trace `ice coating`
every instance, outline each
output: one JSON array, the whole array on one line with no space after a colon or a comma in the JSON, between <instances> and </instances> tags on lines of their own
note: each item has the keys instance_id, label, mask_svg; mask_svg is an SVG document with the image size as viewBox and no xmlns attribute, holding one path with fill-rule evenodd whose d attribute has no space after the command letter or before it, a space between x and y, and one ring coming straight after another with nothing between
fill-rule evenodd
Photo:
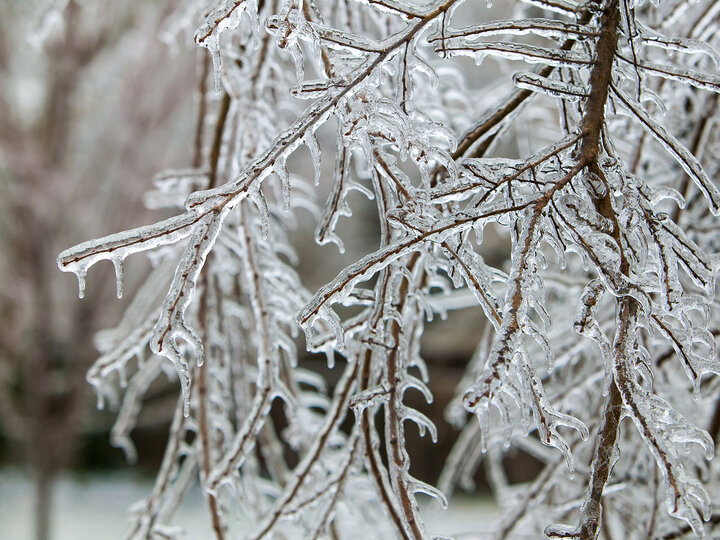
<instances>
[{"instance_id":1,"label":"ice coating","mask_svg":"<svg viewBox=\"0 0 720 540\"><path fill-rule=\"evenodd\" d=\"M85 242L60 253L57 260L59 268L63 271L75 273L78 278L81 299L84 294L85 277L89 268L101 260L111 260L116 266L116 274L118 274L118 294L121 295L122 271L117 272L118 264L128 256L134 253L155 249L161 246L175 243L185 238L191 234L193 225L199 221L198 217L190 212L154 224L111 235L95 240Z\"/></svg>"},{"instance_id":2,"label":"ice coating","mask_svg":"<svg viewBox=\"0 0 720 540\"><path fill-rule=\"evenodd\" d=\"M519 73L514 76L513 81L518 88L541 92L554 97L565 99L570 102L577 101L587 96L588 92L587 88L580 86L550 79L528 72Z\"/></svg>"},{"instance_id":3,"label":"ice coating","mask_svg":"<svg viewBox=\"0 0 720 540\"><path fill-rule=\"evenodd\" d=\"M511 42L465 43L459 39L450 43L446 43L443 48L443 52L453 55L469 56L475 60L477 64L481 64L484 58L489 55L498 57L508 60L520 60L532 64L545 64L557 67L574 67L591 65L591 59L583 53L570 51L560 51L553 49L545 49L541 47Z\"/></svg>"},{"instance_id":4,"label":"ice coating","mask_svg":"<svg viewBox=\"0 0 720 540\"><path fill-rule=\"evenodd\" d=\"M686 172L695 182L707 199L711 210L716 215L720 214L720 190L708 177L699 161L685 146L672 135L666 131L664 127L649 116L637 103L617 89L613 90L622 102L636 117L647 131L662 144L668 153L674 157Z\"/></svg>"},{"instance_id":5,"label":"ice coating","mask_svg":"<svg viewBox=\"0 0 720 540\"><path fill-rule=\"evenodd\" d=\"M101 399L121 407L112 440L132 458L131 432L145 391L166 375L182 389L156 488L135 510L138 536L171 534L170 517L193 480L200 482L215 529L234 536L235 514L255 528L242 532L256 538L343 536L345 524L371 527L370 536L426 538L418 492L446 500L418 474L408 434L438 436L431 414L410 407L416 390L429 405L438 373L423 360L432 327L446 319L448 350L456 346L454 333L467 324L478 343L473 357L453 359L464 368L446 415L460 432L439 484L444 492L467 486L481 465L504 512L497 537L538 536L558 513L581 523L607 519L622 537L655 537L688 526L702 534L716 475L705 417L711 418L717 375L717 225L711 212L720 202L712 179L717 146L715 49L713 7L702 1L686 9L674 0L657 8L632 9L627 2L532 1L532 11L482 12L482 23L470 27L452 0L420 3L385 0L354 2L227 2L187 2L163 27L175 37L197 27L194 39L212 55L214 72L194 88L204 109L194 168L165 171L144 200L150 208L180 208L180 216L63 252L59 265L83 280L91 265L105 258L115 264L117 293L123 292L123 260L131 253L147 251L158 266L116 330L97 337L102 356L87 375ZM294 266L308 255L294 226L318 218L314 241L339 245L343 268L315 291L307 291ZM517 448L537 458L541 472L529 483L510 485L506 458ZM320 374L308 372L302 348L324 353L330 369L343 372L331 396ZM602 448L599 426L612 425L606 404L620 394L619 417L629 417L615 446ZM452 55L498 58L503 71L488 82ZM317 204L321 161L336 153L330 194ZM362 253L341 233L346 223L354 230L377 235ZM292 152L306 144L313 168L293 170ZM375 208L366 213L349 193L360 190ZM549 535L578 535L581 526L547 528ZM593 475L607 467L608 477L589 490ZM670 513L654 503L667 495ZM222 96L207 90L213 77Z\"/></svg>"},{"instance_id":6,"label":"ice coating","mask_svg":"<svg viewBox=\"0 0 720 540\"><path fill-rule=\"evenodd\" d=\"M257 16L257 9L255 0L220 0L215 8L205 17L205 21L199 26L195 33L195 42L199 45L208 49L212 57L215 93L219 93L221 88L222 68L222 60L220 40L221 34L227 30L232 30L238 27L243 13L247 13L250 18L254 20Z\"/></svg>"}]
</instances>

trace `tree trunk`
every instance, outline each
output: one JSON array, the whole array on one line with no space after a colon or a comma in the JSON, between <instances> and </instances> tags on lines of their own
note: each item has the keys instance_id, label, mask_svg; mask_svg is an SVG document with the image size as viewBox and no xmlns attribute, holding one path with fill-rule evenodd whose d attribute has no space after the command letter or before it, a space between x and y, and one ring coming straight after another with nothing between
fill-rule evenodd
<instances>
[{"instance_id":1,"label":"tree trunk","mask_svg":"<svg viewBox=\"0 0 720 540\"><path fill-rule=\"evenodd\" d=\"M35 522L35 540L50 540L52 504L53 493L55 481L55 473L40 467L36 474L35 481L35 510L34 514Z\"/></svg>"}]
</instances>

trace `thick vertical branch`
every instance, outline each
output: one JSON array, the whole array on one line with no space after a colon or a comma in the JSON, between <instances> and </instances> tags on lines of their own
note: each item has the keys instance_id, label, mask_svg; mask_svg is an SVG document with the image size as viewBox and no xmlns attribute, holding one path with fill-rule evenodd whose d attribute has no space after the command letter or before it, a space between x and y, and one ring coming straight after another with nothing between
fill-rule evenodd
<instances>
[{"instance_id":1,"label":"thick vertical branch","mask_svg":"<svg viewBox=\"0 0 720 540\"><path fill-rule=\"evenodd\" d=\"M206 116L208 96L207 95L206 82L209 72L210 60L207 55L203 55L201 62L201 71L199 79L197 92L198 100L198 109L195 127L193 159L192 164L194 168L201 168L203 160L203 151L204 129Z\"/></svg>"},{"instance_id":2,"label":"thick vertical branch","mask_svg":"<svg viewBox=\"0 0 720 540\"><path fill-rule=\"evenodd\" d=\"M210 421L208 414L209 405L208 384L208 371L211 359L205 358L203 364L196 369L196 376L198 437L200 446L200 468L202 483L206 484L214 466L212 455L212 437ZM210 165L209 188L215 187L217 180L222 141L230 106L230 96L226 91L222 97L209 158ZM212 253L206 259L206 265L201 277L202 289L199 304L198 316L200 325L201 337L204 342L207 335L208 297L210 289L210 270L212 266ZM209 63L205 59L200 86L200 99L196 131L194 166L199 166L202 161L203 122L206 108L206 99L204 86ZM226 528L223 522L217 497L215 493L206 490L205 494L211 519L211 525L217 540L224 540Z\"/></svg>"},{"instance_id":3,"label":"thick vertical branch","mask_svg":"<svg viewBox=\"0 0 720 540\"><path fill-rule=\"evenodd\" d=\"M183 414L183 400L181 396L178 400L175 410L174 417L170 427L167 444L152 493L147 497L143 508L126 538L131 539L141 538L148 539L153 537L153 531L160 518L160 513L164 499L172 483L174 474L177 468L182 448L187 432L187 422ZM190 456L186 458L194 462L195 456Z\"/></svg>"},{"instance_id":4,"label":"thick vertical branch","mask_svg":"<svg viewBox=\"0 0 720 540\"><path fill-rule=\"evenodd\" d=\"M597 42L595 63L590 76L591 93L586 102L586 110L582 125L584 135L581 147L581 153L590 163L590 170L604 180L604 175L598 164L597 158L600 150L600 144L606 104L610 86L615 52L617 45L617 33L620 16L617 0L611 0L607 5L602 16L600 35ZM622 398L614 379L610 385L610 390L603 413L603 419L598 431L592 463L592 471L587 498L582 509L577 535L581 540L594 540L598 536L602 514L602 496L611 472L613 455L617 440L622 408ZM621 323L616 340L616 354L622 354L622 343L627 338L628 326L636 308L634 300L628 297L621 300L619 319ZM613 237L621 250L622 244L618 223L613 209L609 189L604 198L595 202L596 209L604 217L614 222ZM621 271L628 274L627 262L622 256Z\"/></svg>"},{"instance_id":5,"label":"thick vertical branch","mask_svg":"<svg viewBox=\"0 0 720 540\"><path fill-rule=\"evenodd\" d=\"M198 403L197 413L198 427L199 432L198 435L201 447L201 472L204 479L208 478L212 470L213 465L211 455L213 444L211 437L208 414L207 361L206 363L197 370L197 378L196 383ZM225 526L222 520L219 506L219 502L215 494L207 492L205 494L210 514L212 527L216 538L219 540L225 539Z\"/></svg>"},{"instance_id":6,"label":"thick vertical branch","mask_svg":"<svg viewBox=\"0 0 720 540\"><path fill-rule=\"evenodd\" d=\"M365 450L365 455L368 471L382 502L384 508L388 514L398 534L405 537L402 520L388 491L389 490L380 457L377 451L377 436L373 419L370 408L366 408L362 411L361 424L361 433ZM371 368L372 350L367 347L362 363L362 368L360 376L360 390L366 390L371 386L370 373Z\"/></svg>"},{"instance_id":7,"label":"thick vertical branch","mask_svg":"<svg viewBox=\"0 0 720 540\"><path fill-rule=\"evenodd\" d=\"M212 430L208 414L209 405L208 382L208 370L211 360L206 357L202 365L196 369L197 375L196 379L198 436L200 447L200 465L201 477L204 485L213 469L212 451L213 447ZM219 506L219 502L215 494L206 491L205 494L211 519L211 525L217 540L223 540L225 536L225 526L223 522ZM203 275L203 291L200 301L199 311L201 335L207 335L207 299L210 283L207 270Z\"/></svg>"},{"instance_id":8,"label":"thick vertical branch","mask_svg":"<svg viewBox=\"0 0 720 540\"><path fill-rule=\"evenodd\" d=\"M609 478L612 467L612 458L617 441L622 409L622 398L614 380L610 387L610 392L605 405L602 423L598 431L592 463L593 465L587 499L583 505L578 530L577 537L583 540L594 540L597 536L600 528L602 513L602 508L601 504L604 488Z\"/></svg>"},{"instance_id":9,"label":"thick vertical branch","mask_svg":"<svg viewBox=\"0 0 720 540\"><path fill-rule=\"evenodd\" d=\"M401 329L397 321L393 320L391 324L391 332L395 345L387 360L387 379L390 385L390 391L386 408L386 417L388 436L386 443L390 471L394 490L400 499L403 520L411 533L413 539L421 540L423 536L416 515L415 507L412 496L405 481L402 477L409 467L404 450L404 431L400 414L402 397L399 390L401 363L401 359L398 353L398 345Z\"/></svg>"},{"instance_id":10,"label":"thick vertical branch","mask_svg":"<svg viewBox=\"0 0 720 540\"><path fill-rule=\"evenodd\" d=\"M604 119L606 104L610 86L615 53L617 46L617 34L620 17L617 0L609 0L602 15L600 32L595 51L594 64L590 74L590 92L585 105L585 112L581 126L583 137L581 148L581 154L589 163L596 160L599 152L601 135Z\"/></svg>"},{"instance_id":11,"label":"thick vertical branch","mask_svg":"<svg viewBox=\"0 0 720 540\"><path fill-rule=\"evenodd\" d=\"M210 165L209 182L208 188L211 189L217 185L217 176L223 135L229 111L231 99L228 93L224 91L220 104L220 109L218 113L218 117L215 128L213 143L210 152L209 161Z\"/></svg>"},{"instance_id":12,"label":"thick vertical branch","mask_svg":"<svg viewBox=\"0 0 720 540\"><path fill-rule=\"evenodd\" d=\"M422 537L415 515L412 498L401 478L403 469L402 450L402 420L397 418L401 397L397 395L397 386L396 379L400 326L394 319L390 332L394 347L387 356L385 369L385 373L390 389L388 399L385 405L386 439L385 443L388 460L387 472L390 479L388 483L385 469L382 464L377 451L377 435L372 414L368 407L362 411L361 426L369 471L386 510L399 535L406 540ZM392 273L390 267L382 271L380 279L376 285L378 299L370 319L370 334L377 333L381 325L385 324L383 310L389 299ZM376 184L379 192L377 199L378 211L382 231L380 243L385 244L389 241L391 234L389 224L385 217L391 202L390 194L381 180ZM370 380L371 367L374 355L369 344L365 350L361 375L361 389L366 391L375 381ZM408 286L408 281L404 281L397 296L398 312L402 311L405 302ZM390 493L391 488L400 499L399 509ZM418 258L413 254L411 267Z\"/></svg>"}]
</instances>

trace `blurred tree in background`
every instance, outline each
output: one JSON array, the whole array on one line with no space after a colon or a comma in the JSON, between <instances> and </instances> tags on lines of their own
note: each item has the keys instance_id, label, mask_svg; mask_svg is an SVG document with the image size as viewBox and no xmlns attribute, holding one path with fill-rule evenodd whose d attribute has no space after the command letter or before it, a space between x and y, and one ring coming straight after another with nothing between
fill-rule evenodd
<instances>
[{"instance_id":1,"label":"blurred tree in background","mask_svg":"<svg viewBox=\"0 0 720 540\"><path fill-rule=\"evenodd\" d=\"M47 3L31 1L0 1L0 254L0 430L13 457L27 463L36 484L37 540L48 539L52 487L58 471L72 463L81 443L93 430L107 430L92 412L95 402L83 375L97 355L89 336L118 317L123 305L110 300L113 292L104 287L104 271L88 284L93 293L87 301L79 303L66 275L58 275L54 253L89 230L113 231L143 219L144 212L138 202L148 180L160 167L183 160L188 140L184 126L190 122L192 96L183 88L194 79L193 55L176 55L168 63L169 49L156 46L160 25L172 2L71 2L60 2L47 12ZM130 287L144 267L140 265L129 270Z\"/></svg>"}]
</instances>

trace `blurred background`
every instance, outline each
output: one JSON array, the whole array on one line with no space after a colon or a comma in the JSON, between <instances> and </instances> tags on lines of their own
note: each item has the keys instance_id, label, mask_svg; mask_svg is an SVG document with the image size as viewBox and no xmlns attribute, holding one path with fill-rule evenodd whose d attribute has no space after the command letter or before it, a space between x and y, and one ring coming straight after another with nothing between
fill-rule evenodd
<instances>
[{"instance_id":1,"label":"blurred background","mask_svg":"<svg viewBox=\"0 0 720 540\"><path fill-rule=\"evenodd\" d=\"M98 412L84 374L97 355L91 338L97 330L116 323L126 302L115 299L108 267L91 274L86 299L79 301L73 276L59 272L55 260L60 251L81 241L131 227L155 218L146 214L140 198L155 173L171 165L187 165L193 115L194 54L190 49L167 46L157 41L160 28L174 2L93 2L21 0L1 0L0 5L0 265L0 523L0 538L82 538L61 533L70 471L84 476L126 468L122 454L107 443L114 412ZM162 450L166 419L160 414L137 439L144 448L138 471L150 474ZM132 292L146 269L142 257L128 262L128 285ZM122 498L106 497L104 505L123 521L125 514Z\"/></svg>"},{"instance_id":2,"label":"blurred background","mask_svg":"<svg viewBox=\"0 0 720 540\"><path fill-rule=\"evenodd\" d=\"M178 3L171 0L58 1L0 0L0 535L1 539L120 538L125 528L127 508L150 490L163 450L178 390L176 381L151 389L133 437L138 450L138 464L127 464L121 451L111 446L109 432L116 415L113 410L98 411L84 374L97 356L92 337L97 331L115 324L149 268L143 256L127 260L125 300L117 300L110 263L90 272L84 300L78 300L74 276L57 271L56 255L73 244L167 217L144 209L141 197L155 174L166 169L191 166L197 80L202 58L189 35L173 33L166 22ZM429 366L435 404L413 403L439 425L439 445L410 434L413 474L433 484L457 435L443 419L443 411L481 334L483 316L472 308L455 317L433 323L424 338L424 354ZM342 225L348 253L341 258L334 246L318 247L312 241L313 222L308 215L295 235L301 256L300 271L308 288L320 286L350 261L374 248L376 238L371 210L364 218L359 195L353 220ZM204 538L205 517L200 495L195 493L180 516L178 523L188 529L187 538ZM528 480L534 473L532 462L518 455L518 467L509 464L508 473L514 481ZM475 524L493 508L474 505L464 515ZM501 242L486 255L490 263L501 265L506 252ZM322 371L323 359L306 359ZM456 518L456 529L467 525ZM484 479L477 477L482 493Z\"/></svg>"}]
</instances>

